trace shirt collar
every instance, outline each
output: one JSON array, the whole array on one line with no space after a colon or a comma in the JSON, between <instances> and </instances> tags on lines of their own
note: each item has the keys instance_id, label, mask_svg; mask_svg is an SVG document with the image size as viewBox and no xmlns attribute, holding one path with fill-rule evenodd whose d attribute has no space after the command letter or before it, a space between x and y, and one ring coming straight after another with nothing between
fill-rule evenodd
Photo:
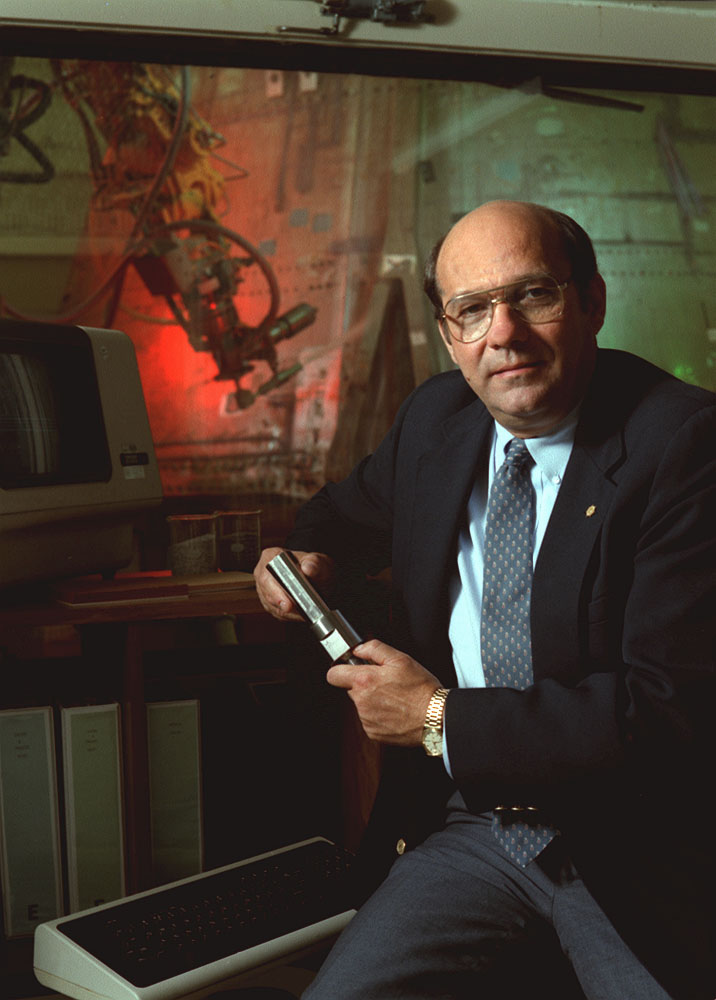
<instances>
[{"instance_id":1,"label":"shirt collar","mask_svg":"<svg viewBox=\"0 0 716 1000\"><path fill-rule=\"evenodd\" d=\"M527 448L543 476L551 482L559 483L563 477L573 447L579 415L579 407L577 407L548 435L524 439ZM499 467L504 459L505 449L514 435L500 424L495 421L495 468Z\"/></svg>"}]
</instances>

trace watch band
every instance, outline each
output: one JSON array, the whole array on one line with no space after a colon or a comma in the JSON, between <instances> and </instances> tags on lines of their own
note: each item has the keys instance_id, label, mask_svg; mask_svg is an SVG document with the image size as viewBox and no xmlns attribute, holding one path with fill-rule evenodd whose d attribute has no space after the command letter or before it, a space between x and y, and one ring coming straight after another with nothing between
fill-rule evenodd
<instances>
[{"instance_id":1,"label":"watch band","mask_svg":"<svg viewBox=\"0 0 716 1000\"><path fill-rule=\"evenodd\" d=\"M449 689L439 688L432 695L428 704L423 730L422 743L425 752L432 757L441 757L443 752L443 718L445 702Z\"/></svg>"},{"instance_id":2,"label":"watch band","mask_svg":"<svg viewBox=\"0 0 716 1000\"><path fill-rule=\"evenodd\" d=\"M438 688L431 697L428 706L424 726L433 729L442 729L445 701L448 694L448 689Z\"/></svg>"}]
</instances>

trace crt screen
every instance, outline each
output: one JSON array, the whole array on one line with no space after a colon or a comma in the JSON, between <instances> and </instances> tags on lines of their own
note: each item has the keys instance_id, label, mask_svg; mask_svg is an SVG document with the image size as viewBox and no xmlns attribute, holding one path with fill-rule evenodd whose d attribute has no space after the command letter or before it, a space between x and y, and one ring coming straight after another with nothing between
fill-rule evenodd
<instances>
[{"instance_id":1,"label":"crt screen","mask_svg":"<svg viewBox=\"0 0 716 1000\"><path fill-rule=\"evenodd\" d=\"M5 341L0 350L0 487L8 489L61 484L107 481L111 475L111 466L90 344L16 341Z\"/></svg>"}]
</instances>

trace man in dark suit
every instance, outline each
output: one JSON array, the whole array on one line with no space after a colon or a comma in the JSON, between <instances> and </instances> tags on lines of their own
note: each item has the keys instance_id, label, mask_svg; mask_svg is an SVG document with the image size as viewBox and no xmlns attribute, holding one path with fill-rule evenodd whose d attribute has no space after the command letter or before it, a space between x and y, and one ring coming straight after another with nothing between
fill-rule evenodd
<instances>
[{"instance_id":1,"label":"man in dark suit","mask_svg":"<svg viewBox=\"0 0 716 1000\"><path fill-rule=\"evenodd\" d=\"M349 693L367 736L387 746L382 781L363 850L379 871L391 870L341 937L306 996L316 1000L507 996L536 952L558 946L573 970L564 988L593 1000L710 1000L714 997L712 835L708 827L713 751L716 399L629 354L596 349L605 309L605 290L588 236L569 217L529 203L497 202L482 206L460 220L436 248L426 268L426 285L448 350L459 370L432 377L406 400L384 442L341 483L328 485L302 509L288 543L319 587L347 571L372 573L391 565L396 607L392 646L374 638L355 649L364 665L335 665L327 681ZM528 617L504 630L527 642L527 683L495 680L484 633L495 543L487 538L495 485L516 449L529 496L533 576L514 602ZM265 551L255 573L263 605L279 618L296 618L296 610L264 568L276 550ZM556 979L541 980L533 973L523 977L535 996L559 996ZM514 848L514 835L525 832L527 847Z\"/></svg>"}]
</instances>

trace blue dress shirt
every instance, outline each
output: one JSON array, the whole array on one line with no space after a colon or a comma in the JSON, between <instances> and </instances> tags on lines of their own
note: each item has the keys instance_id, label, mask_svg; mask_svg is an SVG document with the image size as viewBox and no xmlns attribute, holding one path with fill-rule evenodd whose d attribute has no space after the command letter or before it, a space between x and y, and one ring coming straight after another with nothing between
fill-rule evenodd
<instances>
[{"instance_id":1,"label":"blue dress shirt","mask_svg":"<svg viewBox=\"0 0 716 1000\"><path fill-rule=\"evenodd\" d=\"M468 503L466 521L459 534L456 571L451 582L449 635L459 687L485 687L480 648L480 628L482 597L484 538L488 496L495 473L504 460L505 449L514 435L495 422L490 456L487 466L478 476ZM545 436L526 439L525 443L535 463L530 471L536 500L533 545L533 566L536 560L572 450L579 412L575 411L554 432ZM445 738L443 754L446 766L450 771L447 743Z\"/></svg>"}]
</instances>

